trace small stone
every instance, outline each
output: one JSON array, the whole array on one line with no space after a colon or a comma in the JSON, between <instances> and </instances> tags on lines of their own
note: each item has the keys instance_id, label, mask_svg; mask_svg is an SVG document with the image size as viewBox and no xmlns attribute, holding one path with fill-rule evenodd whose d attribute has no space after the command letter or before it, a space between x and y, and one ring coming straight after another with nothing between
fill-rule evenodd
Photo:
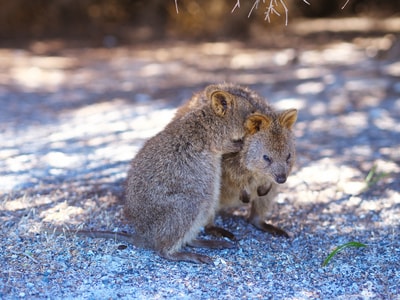
<instances>
[{"instance_id":1,"label":"small stone","mask_svg":"<svg viewBox=\"0 0 400 300\"><path fill-rule=\"evenodd\" d=\"M32 288L34 287L34 284L30 282L26 283L26 286L31 289Z\"/></svg>"}]
</instances>

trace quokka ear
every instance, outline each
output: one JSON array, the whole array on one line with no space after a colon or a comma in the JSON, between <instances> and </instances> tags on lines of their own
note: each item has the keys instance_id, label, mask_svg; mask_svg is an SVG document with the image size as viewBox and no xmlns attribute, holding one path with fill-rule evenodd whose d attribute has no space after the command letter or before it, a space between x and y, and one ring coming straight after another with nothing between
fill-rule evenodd
<instances>
[{"instance_id":1,"label":"quokka ear","mask_svg":"<svg viewBox=\"0 0 400 300\"><path fill-rule=\"evenodd\" d=\"M281 126L287 128L287 129L291 129L297 119L297 110L295 109L289 109L280 113L278 120Z\"/></svg>"},{"instance_id":2,"label":"quokka ear","mask_svg":"<svg viewBox=\"0 0 400 300\"><path fill-rule=\"evenodd\" d=\"M214 111L218 116L224 116L228 110L233 104L234 100L233 96L225 91L217 90L212 93L210 97L211 97L211 104Z\"/></svg>"},{"instance_id":3,"label":"quokka ear","mask_svg":"<svg viewBox=\"0 0 400 300\"><path fill-rule=\"evenodd\" d=\"M260 114L253 114L248 117L245 122L245 128L247 132L247 133L252 135L261 130L267 129L271 124L273 121L269 116Z\"/></svg>"}]
</instances>

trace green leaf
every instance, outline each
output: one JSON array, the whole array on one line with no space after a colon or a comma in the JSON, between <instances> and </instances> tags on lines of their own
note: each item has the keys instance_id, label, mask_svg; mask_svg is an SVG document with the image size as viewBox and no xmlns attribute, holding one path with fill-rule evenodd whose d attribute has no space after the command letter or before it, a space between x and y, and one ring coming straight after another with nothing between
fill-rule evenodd
<instances>
[{"instance_id":1,"label":"green leaf","mask_svg":"<svg viewBox=\"0 0 400 300\"><path fill-rule=\"evenodd\" d=\"M367 175L365 179L365 183L366 185L365 190L369 189L370 188L376 184L382 179L390 175L389 173L381 172L377 172L377 167L375 164L371 169Z\"/></svg>"},{"instance_id":2,"label":"green leaf","mask_svg":"<svg viewBox=\"0 0 400 300\"><path fill-rule=\"evenodd\" d=\"M349 242L347 243L342 245L337 247L337 248L332 251L324 261L322 265L323 267L327 265L332 258L334 256L340 251L344 249L344 248L351 247L355 247L357 248L364 247L368 246L362 243L356 242Z\"/></svg>"},{"instance_id":3,"label":"green leaf","mask_svg":"<svg viewBox=\"0 0 400 300\"><path fill-rule=\"evenodd\" d=\"M365 181L368 186L371 185L373 177L375 176L377 167L378 166L374 165L369 172L365 179Z\"/></svg>"}]
</instances>

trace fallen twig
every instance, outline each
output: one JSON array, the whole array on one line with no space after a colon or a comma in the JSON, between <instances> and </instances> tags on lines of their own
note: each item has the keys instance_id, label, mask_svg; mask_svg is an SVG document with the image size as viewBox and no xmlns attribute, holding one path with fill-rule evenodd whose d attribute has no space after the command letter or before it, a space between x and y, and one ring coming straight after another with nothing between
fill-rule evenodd
<instances>
[{"instance_id":1,"label":"fallen twig","mask_svg":"<svg viewBox=\"0 0 400 300\"><path fill-rule=\"evenodd\" d=\"M35 263L39 263L39 261L34 258L29 254L24 252L14 251L15 250L10 250L10 252L17 255L21 255L26 257L33 261Z\"/></svg>"}]
</instances>

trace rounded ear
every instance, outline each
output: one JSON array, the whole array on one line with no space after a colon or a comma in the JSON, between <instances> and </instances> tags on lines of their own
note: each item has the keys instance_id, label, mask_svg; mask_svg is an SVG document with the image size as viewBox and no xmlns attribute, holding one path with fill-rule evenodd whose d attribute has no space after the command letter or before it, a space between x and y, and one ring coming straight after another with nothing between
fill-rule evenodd
<instances>
[{"instance_id":1,"label":"rounded ear","mask_svg":"<svg viewBox=\"0 0 400 300\"><path fill-rule=\"evenodd\" d=\"M228 93L224 91L218 90L214 91L211 95L211 104L214 111L218 116L224 116L228 110L231 105L232 105L234 100L231 94Z\"/></svg>"},{"instance_id":2,"label":"rounded ear","mask_svg":"<svg viewBox=\"0 0 400 300\"><path fill-rule=\"evenodd\" d=\"M222 90L216 85L210 85L205 88L205 93L208 99L211 99L211 95L215 92L220 91Z\"/></svg>"},{"instance_id":3,"label":"rounded ear","mask_svg":"<svg viewBox=\"0 0 400 300\"><path fill-rule=\"evenodd\" d=\"M297 110L295 109L289 109L280 113L278 120L282 127L284 127L288 129L291 129L297 119Z\"/></svg>"},{"instance_id":4,"label":"rounded ear","mask_svg":"<svg viewBox=\"0 0 400 300\"><path fill-rule=\"evenodd\" d=\"M249 116L245 122L245 128L247 132L247 133L252 135L261 130L267 129L271 124L273 120L270 117L266 115L256 114L252 114L254 115Z\"/></svg>"}]
</instances>

